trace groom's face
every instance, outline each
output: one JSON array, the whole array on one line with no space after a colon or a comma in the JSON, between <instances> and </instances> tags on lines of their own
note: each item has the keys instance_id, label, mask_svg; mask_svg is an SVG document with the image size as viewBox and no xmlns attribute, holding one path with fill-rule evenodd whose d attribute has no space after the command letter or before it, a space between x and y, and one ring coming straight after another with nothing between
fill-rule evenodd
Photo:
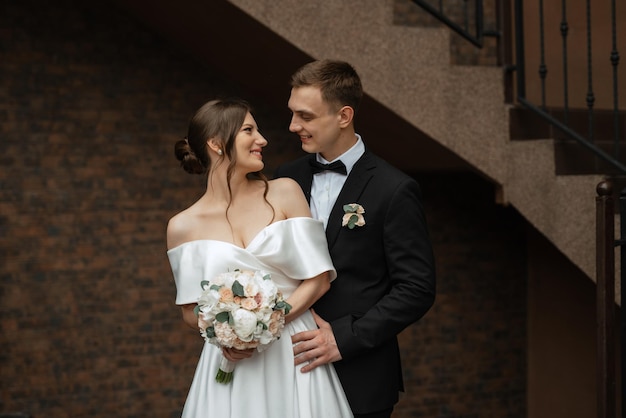
<instances>
[{"instance_id":1,"label":"groom's face","mask_svg":"<svg viewBox=\"0 0 626 418\"><path fill-rule=\"evenodd\" d=\"M289 130L297 134L300 138L303 150L309 153L319 153L326 159L331 161L341 154L338 144L338 140L340 136L340 126L341 118L338 111L334 110L332 106L323 100L320 89L313 86L305 86L292 89L288 105L292 113L292 117Z\"/></svg>"}]
</instances>

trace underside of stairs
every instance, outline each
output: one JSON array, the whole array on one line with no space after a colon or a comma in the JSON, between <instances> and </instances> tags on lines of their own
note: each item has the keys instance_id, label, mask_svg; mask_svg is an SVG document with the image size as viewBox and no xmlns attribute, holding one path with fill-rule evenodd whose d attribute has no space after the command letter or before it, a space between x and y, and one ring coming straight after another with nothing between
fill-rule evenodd
<instances>
[{"instance_id":1,"label":"underside of stairs","mask_svg":"<svg viewBox=\"0 0 626 418\"><path fill-rule=\"evenodd\" d=\"M394 112L429 138L449 150L498 186L500 203L513 205L521 214L591 279L595 281L595 194L597 184L604 179L599 175L556 175L554 142L551 138L527 141L511 141L509 119L511 107L504 102L503 69L496 67L450 65L449 51L450 31L445 28L400 27L393 24L393 0L349 0L325 4L323 8L311 3L286 0L229 0L233 4L312 57L342 59L352 63L360 73L367 94ZM384 157L405 169L405 163L394 161L394 153L388 152ZM417 135L404 141L422 141ZM419 169L419 161L414 161L413 169Z\"/></svg>"}]
</instances>

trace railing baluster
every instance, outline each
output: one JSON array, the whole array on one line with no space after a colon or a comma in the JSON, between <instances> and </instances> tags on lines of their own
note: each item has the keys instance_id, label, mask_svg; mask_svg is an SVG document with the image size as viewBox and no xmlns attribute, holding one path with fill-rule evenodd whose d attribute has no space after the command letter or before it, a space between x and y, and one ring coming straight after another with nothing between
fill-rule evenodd
<instances>
[{"instance_id":1,"label":"railing baluster","mask_svg":"<svg viewBox=\"0 0 626 418\"><path fill-rule=\"evenodd\" d=\"M464 0L463 5L463 13L464 25L464 29L466 32L470 32L469 27L469 15L468 0Z\"/></svg>"},{"instance_id":2,"label":"railing baluster","mask_svg":"<svg viewBox=\"0 0 626 418\"><path fill-rule=\"evenodd\" d=\"M610 56L610 60L613 68L613 97L614 119L614 152L615 158L619 159L619 114L618 91L618 73L619 55L617 47L617 38L616 15L616 1L612 0L611 5L612 8L611 13L612 29L611 27L612 35L612 48Z\"/></svg>"},{"instance_id":3,"label":"railing baluster","mask_svg":"<svg viewBox=\"0 0 626 418\"><path fill-rule=\"evenodd\" d=\"M593 108L595 100L593 89L592 64L592 39L591 16L591 0L586 0L587 41L587 63L588 87L586 99L588 110L588 139L592 144L594 141L593 126Z\"/></svg>"},{"instance_id":4,"label":"railing baluster","mask_svg":"<svg viewBox=\"0 0 626 418\"><path fill-rule=\"evenodd\" d=\"M564 123L569 126L569 118L568 77L567 40L569 29L569 25L568 25L566 8L567 0L562 0L562 19L560 27L561 37L562 35L562 46L563 66L563 70L564 106Z\"/></svg>"},{"instance_id":5,"label":"railing baluster","mask_svg":"<svg viewBox=\"0 0 626 418\"><path fill-rule=\"evenodd\" d=\"M475 15L476 29L475 27L476 33L476 37L482 41L482 37L484 33L484 19L483 4L482 0L477 0L475 4L475 11L476 17Z\"/></svg>"},{"instance_id":6,"label":"railing baluster","mask_svg":"<svg viewBox=\"0 0 626 418\"><path fill-rule=\"evenodd\" d=\"M517 94L518 98L526 98L525 79L525 56L523 39L524 39L523 0L515 0L515 34L516 42L515 46L516 54L517 87Z\"/></svg>"},{"instance_id":7,"label":"railing baluster","mask_svg":"<svg viewBox=\"0 0 626 418\"><path fill-rule=\"evenodd\" d=\"M539 0L539 8L540 40L540 59L539 74L541 82L541 107L544 111L546 107L546 94L545 81L547 74L547 67L545 63L545 48L544 25L544 17L543 0Z\"/></svg>"},{"instance_id":8,"label":"railing baluster","mask_svg":"<svg viewBox=\"0 0 626 418\"><path fill-rule=\"evenodd\" d=\"M626 268L624 268L624 261L626 261L626 188L620 193L619 200L620 237L619 246L620 244L620 265L622 266L620 270L620 281L622 313L622 355L621 359L622 367L622 416L626 415L626 348L626 309L624 309L624 304L626 301L626 289L624 285L626 284Z\"/></svg>"},{"instance_id":9,"label":"railing baluster","mask_svg":"<svg viewBox=\"0 0 626 418\"><path fill-rule=\"evenodd\" d=\"M496 28L501 34L497 41L498 53L498 58L497 65L504 69L504 87L505 103L509 104L513 104L515 100L515 61L514 57L515 51L513 39L514 28L513 11L513 0L496 0L496 7L497 11Z\"/></svg>"},{"instance_id":10,"label":"railing baluster","mask_svg":"<svg viewBox=\"0 0 626 418\"><path fill-rule=\"evenodd\" d=\"M615 391L616 387L615 370L615 292L615 262L614 249L615 245L614 222L614 207L611 182L603 181L597 185L596 208L596 302L597 314L596 318L597 330L597 418L615 418Z\"/></svg>"}]
</instances>

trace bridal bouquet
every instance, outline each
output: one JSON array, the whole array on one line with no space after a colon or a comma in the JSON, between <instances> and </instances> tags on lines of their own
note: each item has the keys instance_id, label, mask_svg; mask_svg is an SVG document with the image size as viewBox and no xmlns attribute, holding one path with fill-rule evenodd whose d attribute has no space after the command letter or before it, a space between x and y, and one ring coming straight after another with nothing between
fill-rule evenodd
<instances>
[{"instance_id":1,"label":"bridal bouquet","mask_svg":"<svg viewBox=\"0 0 626 418\"><path fill-rule=\"evenodd\" d=\"M259 271L251 271L233 270L235 271L220 274L209 281L201 281L203 291L195 308L201 335L206 341L219 347L246 349L255 348L262 352L270 343L279 338L284 325L284 317L292 307L284 299L269 274ZM217 382L226 384L233 380L234 363L223 357L216 377Z\"/></svg>"}]
</instances>

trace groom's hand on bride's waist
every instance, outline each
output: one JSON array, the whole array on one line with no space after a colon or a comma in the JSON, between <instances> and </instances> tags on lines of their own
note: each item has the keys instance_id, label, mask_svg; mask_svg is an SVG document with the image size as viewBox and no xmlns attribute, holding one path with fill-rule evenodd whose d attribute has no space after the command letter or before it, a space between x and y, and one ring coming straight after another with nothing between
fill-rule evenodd
<instances>
[{"instance_id":1,"label":"groom's hand on bride's waist","mask_svg":"<svg viewBox=\"0 0 626 418\"><path fill-rule=\"evenodd\" d=\"M300 370L304 373L308 372L319 366L341 360L342 358L337 346L333 331L329 323L325 321L312 310L311 310L314 318L319 328L315 330L305 331L296 334L292 336L292 342L294 346L295 365L306 364Z\"/></svg>"}]
</instances>

